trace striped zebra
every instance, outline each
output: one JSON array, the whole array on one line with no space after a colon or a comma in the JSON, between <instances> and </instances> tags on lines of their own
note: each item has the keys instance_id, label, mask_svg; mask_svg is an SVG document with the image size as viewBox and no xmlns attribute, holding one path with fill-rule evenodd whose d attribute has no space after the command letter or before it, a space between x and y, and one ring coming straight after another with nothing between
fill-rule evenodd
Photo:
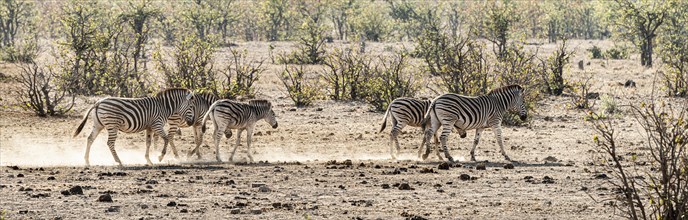
<instances>
[{"instance_id":1,"label":"striped zebra","mask_svg":"<svg viewBox=\"0 0 688 220\"><path fill-rule=\"evenodd\" d=\"M189 104L194 100L194 96L191 91L184 89L167 89L151 97L139 98L123 98L111 97L102 99L97 102L90 108L73 135L74 138L81 132L87 120L90 116L94 122L92 131L87 140L87 146L85 154L86 167L90 165L89 160L90 149L93 142L102 129L106 129L108 133L108 139L107 144L116 162L122 167L122 164L115 150L114 146L118 131L129 133L133 133L146 131L146 152L145 157L148 165L152 164L149 158L149 153L151 138L153 132L157 133L164 141L164 147L159 158L161 158L165 155L168 142L168 134L165 132L164 127L171 115L176 114L184 115L184 119L188 125L193 122L194 115L193 106Z\"/></svg>"},{"instance_id":2,"label":"striped zebra","mask_svg":"<svg viewBox=\"0 0 688 220\"><path fill-rule=\"evenodd\" d=\"M392 129L390 133L390 152L392 159L396 159L396 155L400 150L400 146L398 140L398 136L403 128L407 126L416 127L422 127L424 116L428 109L432 101L433 100L423 100L405 97L401 97L394 100L389 104L383 120L383 122L379 133L383 131L386 127L388 116L391 116L392 124ZM462 138L466 138L466 133L464 130L458 129ZM425 142L423 142L418 152L418 156L421 156ZM434 136L436 146L439 143L436 133ZM439 159L442 158L438 151L436 151ZM396 154L394 149L396 146Z\"/></svg>"},{"instance_id":3,"label":"striped zebra","mask_svg":"<svg viewBox=\"0 0 688 220\"><path fill-rule=\"evenodd\" d=\"M202 132L205 133L206 129L205 124L207 120L213 120L215 131L213 135L216 152L216 157L217 161L221 162L219 151L219 145L222 133L229 139L232 135L231 129L238 129L236 144L229 158L230 163L232 160L237 148L240 143L240 138L243 131L247 130L247 140L248 158L253 163L253 158L251 152L251 148L253 131L257 122L262 119L266 120L273 128L277 128L278 124L276 120L275 115L270 102L266 100L250 100L248 104L225 99L215 101L202 120Z\"/></svg>"},{"instance_id":4,"label":"striped zebra","mask_svg":"<svg viewBox=\"0 0 688 220\"><path fill-rule=\"evenodd\" d=\"M189 104L193 105L194 113L195 117L191 125L188 125L182 117L178 114L173 114L168 120L169 125L170 125L168 133L170 144L174 152L175 156L178 156L174 142L174 133L180 134L181 128L192 127L194 131L195 148L187 154L191 156L195 153L199 159L201 158L200 151L198 150L203 141L203 133L201 133L201 122L204 116L212 104L219 99L217 96L211 93L195 93L193 101ZM154 149L157 149L156 143L159 136L153 133L153 143Z\"/></svg>"},{"instance_id":5,"label":"striped zebra","mask_svg":"<svg viewBox=\"0 0 688 220\"><path fill-rule=\"evenodd\" d=\"M518 85L510 85L490 91L487 95L475 97L470 97L449 93L438 97L434 100L425 116L425 121L424 126L425 130L424 139L427 142L434 133L442 126L443 128L440 138L442 149L446 157L450 162L454 162L447 149L447 138L454 126L464 130L476 129L476 133L473 146L470 152L472 161L476 161L474 152L479 141L480 135L484 128L492 127L494 131L501 153L506 160L511 160L504 151L502 140L502 129L501 131L502 116L509 110L518 111L521 120L526 120L527 116L527 111L523 97L524 89ZM426 143L426 150L422 157L425 160L430 152L430 146Z\"/></svg>"}]
</instances>

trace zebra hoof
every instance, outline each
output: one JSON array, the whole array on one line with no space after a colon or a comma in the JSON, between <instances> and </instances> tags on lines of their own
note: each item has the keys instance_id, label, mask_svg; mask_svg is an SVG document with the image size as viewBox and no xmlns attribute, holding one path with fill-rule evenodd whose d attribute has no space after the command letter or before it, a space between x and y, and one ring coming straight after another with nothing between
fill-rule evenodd
<instances>
[{"instance_id":1,"label":"zebra hoof","mask_svg":"<svg viewBox=\"0 0 688 220\"><path fill-rule=\"evenodd\" d=\"M476 161L475 157L473 156L471 156L471 161Z\"/></svg>"},{"instance_id":2,"label":"zebra hoof","mask_svg":"<svg viewBox=\"0 0 688 220\"><path fill-rule=\"evenodd\" d=\"M449 156L448 158L447 156L447 159L450 164L454 164L455 162L453 158Z\"/></svg>"},{"instance_id":3,"label":"zebra hoof","mask_svg":"<svg viewBox=\"0 0 688 220\"><path fill-rule=\"evenodd\" d=\"M160 155L158 158L160 163L162 160L163 160L164 156L165 155Z\"/></svg>"},{"instance_id":4,"label":"zebra hoof","mask_svg":"<svg viewBox=\"0 0 688 220\"><path fill-rule=\"evenodd\" d=\"M511 161L513 160L509 158L511 157L509 157L505 155L504 157L506 159L504 160Z\"/></svg>"}]
</instances>

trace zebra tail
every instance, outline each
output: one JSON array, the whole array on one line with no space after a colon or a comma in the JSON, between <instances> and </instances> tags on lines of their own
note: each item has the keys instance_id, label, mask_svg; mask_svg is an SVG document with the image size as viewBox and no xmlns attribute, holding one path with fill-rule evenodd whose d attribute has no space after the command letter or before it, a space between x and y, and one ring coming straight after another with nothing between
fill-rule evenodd
<instances>
[{"instance_id":1,"label":"zebra tail","mask_svg":"<svg viewBox=\"0 0 688 220\"><path fill-rule=\"evenodd\" d=\"M95 103L88 111L87 114L83 117L82 121L78 127L77 128L73 135L73 137L76 137L82 130L84 126L87 121L88 117L89 117L91 112L99 103Z\"/></svg>"},{"instance_id":2,"label":"zebra tail","mask_svg":"<svg viewBox=\"0 0 688 220\"><path fill-rule=\"evenodd\" d=\"M391 108L391 102L389 106L388 104L388 107L384 117L383 120L380 131L377 133L381 133L386 127L387 118L389 114L389 112Z\"/></svg>"},{"instance_id":3,"label":"zebra tail","mask_svg":"<svg viewBox=\"0 0 688 220\"><path fill-rule=\"evenodd\" d=\"M202 120L201 129L202 133L205 133L206 131L206 122L209 118L209 116L214 109L216 105L217 102L211 105L208 110L205 114Z\"/></svg>"},{"instance_id":4,"label":"zebra tail","mask_svg":"<svg viewBox=\"0 0 688 220\"><path fill-rule=\"evenodd\" d=\"M434 112L435 102L433 101L431 105L429 107L426 113L425 112L425 116L422 121L421 126L422 130L425 131L427 127L427 125L430 121L431 119L431 115L430 113L431 111ZM436 112L435 115L437 118Z\"/></svg>"}]
</instances>

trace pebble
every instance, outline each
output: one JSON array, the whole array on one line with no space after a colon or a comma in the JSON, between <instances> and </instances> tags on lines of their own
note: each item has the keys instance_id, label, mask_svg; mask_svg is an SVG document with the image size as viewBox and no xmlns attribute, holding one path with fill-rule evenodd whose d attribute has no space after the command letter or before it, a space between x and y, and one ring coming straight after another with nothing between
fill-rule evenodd
<instances>
[{"instance_id":1,"label":"pebble","mask_svg":"<svg viewBox=\"0 0 688 220\"><path fill-rule=\"evenodd\" d=\"M271 190L268 186L264 185L262 186L260 186L258 190L260 192L271 192Z\"/></svg>"},{"instance_id":2,"label":"pebble","mask_svg":"<svg viewBox=\"0 0 688 220\"><path fill-rule=\"evenodd\" d=\"M174 201L170 201L167 205L168 207L172 207L177 206L177 203Z\"/></svg>"},{"instance_id":3,"label":"pebble","mask_svg":"<svg viewBox=\"0 0 688 220\"><path fill-rule=\"evenodd\" d=\"M502 167L505 169L514 169L515 168L513 164L506 164Z\"/></svg>"},{"instance_id":4,"label":"pebble","mask_svg":"<svg viewBox=\"0 0 688 220\"><path fill-rule=\"evenodd\" d=\"M100 202L113 202L112 198L110 194L104 194L100 196L99 197L97 201Z\"/></svg>"},{"instance_id":5,"label":"pebble","mask_svg":"<svg viewBox=\"0 0 688 220\"><path fill-rule=\"evenodd\" d=\"M486 170L486 164L484 163L478 163L476 166L476 170Z\"/></svg>"},{"instance_id":6,"label":"pebble","mask_svg":"<svg viewBox=\"0 0 688 220\"><path fill-rule=\"evenodd\" d=\"M441 170L449 170L450 167L448 163L446 162L442 162L442 163L438 165L438 169Z\"/></svg>"},{"instance_id":7,"label":"pebble","mask_svg":"<svg viewBox=\"0 0 688 220\"><path fill-rule=\"evenodd\" d=\"M407 183L403 183L399 185L398 189L401 190L414 190L414 188L413 188Z\"/></svg>"},{"instance_id":8,"label":"pebble","mask_svg":"<svg viewBox=\"0 0 688 220\"><path fill-rule=\"evenodd\" d=\"M230 214L240 214L240 209L232 209L231 211L230 209Z\"/></svg>"},{"instance_id":9,"label":"pebble","mask_svg":"<svg viewBox=\"0 0 688 220\"><path fill-rule=\"evenodd\" d=\"M461 174L459 177L460 180L467 181L471 179L470 175L466 174Z\"/></svg>"}]
</instances>

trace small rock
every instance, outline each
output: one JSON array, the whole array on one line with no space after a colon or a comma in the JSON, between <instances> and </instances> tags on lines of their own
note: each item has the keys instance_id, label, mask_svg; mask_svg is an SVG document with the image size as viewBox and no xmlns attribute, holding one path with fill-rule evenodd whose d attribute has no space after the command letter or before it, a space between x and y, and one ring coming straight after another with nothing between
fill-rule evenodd
<instances>
[{"instance_id":1,"label":"small rock","mask_svg":"<svg viewBox=\"0 0 688 220\"><path fill-rule=\"evenodd\" d=\"M177 203L174 201L170 201L167 205L168 207L172 207L177 206Z\"/></svg>"},{"instance_id":2,"label":"small rock","mask_svg":"<svg viewBox=\"0 0 688 220\"><path fill-rule=\"evenodd\" d=\"M558 159L552 156L549 156L543 159L546 161L553 162L557 162L558 160Z\"/></svg>"},{"instance_id":3,"label":"small rock","mask_svg":"<svg viewBox=\"0 0 688 220\"><path fill-rule=\"evenodd\" d=\"M282 204L278 202L274 202L273 204L272 202L272 207L275 208L281 208L282 206Z\"/></svg>"},{"instance_id":4,"label":"small rock","mask_svg":"<svg viewBox=\"0 0 688 220\"><path fill-rule=\"evenodd\" d=\"M20 178L25 176L23 175L25 174L20 174L22 173L16 175L18 176L15 176Z\"/></svg>"},{"instance_id":5,"label":"small rock","mask_svg":"<svg viewBox=\"0 0 688 220\"><path fill-rule=\"evenodd\" d=\"M57 179L53 176L50 176L46 179L49 180L55 180Z\"/></svg>"},{"instance_id":6,"label":"small rock","mask_svg":"<svg viewBox=\"0 0 688 220\"><path fill-rule=\"evenodd\" d=\"M438 169L441 170L449 170L449 166L450 167L448 163L446 162L442 162L442 163L438 165Z\"/></svg>"},{"instance_id":7,"label":"small rock","mask_svg":"<svg viewBox=\"0 0 688 220\"><path fill-rule=\"evenodd\" d=\"M109 207L106 211L107 212L120 212L120 206L113 206Z\"/></svg>"},{"instance_id":8,"label":"small rock","mask_svg":"<svg viewBox=\"0 0 688 220\"><path fill-rule=\"evenodd\" d=\"M627 80L624 85L624 87L628 88L632 87L636 87L636 82L635 82L632 80Z\"/></svg>"},{"instance_id":9,"label":"small rock","mask_svg":"<svg viewBox=\"0 0 688 220\"><path fill-rule=\"evenodd\" d=\"M502 167L505 169L514 169L515 168L513 164L506 164Z\"/></svg>"},{"instance_id":10,"label":"small rock","mask_svg":"<svg viewBox=\"0 0 688 220\"><path fill-rule=\"evenodd\" d=\"M231 211L230 209L230 214L240 214L240 209L232 209Z\"/></svg>"},{"instance_id":11,"label":"small rock","mask_svg":"<svg viewBox=\"0 0 688 220\"><path fill-rule=\"evenodd\" d=\"M484 163L478 163L476 166L476 170L486 170L486 164Z\"/></svg>"},{"instance_id":12,"label":"small rock","mask_svg":"<svg viewBox=\"0 0 688 220\"><path fill-rule=\"evenodd\" d=\"M75 186L69 189L69 193L72 195L83 195L83 191L82 187L77 185L78 186Z\"/></svg>"},{"instance_id":13,"label":"small rock","mask_svg":"<svg viewBox=\"0 0 688 220\"><path fill-rule=\"evenodd\" d=\"M399 185L398 189L401 190L415 190L415 189L411 187L408 183L403 183Z\"/></svg>"},{"instance_id":14,"label":"small rock","mask_svg":"<svg viewBox=\"0 0 688 220\"><path fill-rule=\"evenodd\" d=\"M154 184L158 184L158 181L154 180L148 180L148 182L147 180L145 184L152 184L150 185Z\"/></svg>"},{"instance_id":15,"label":"small rock","mask_svg":"<svg viewBox=\"0 0 688 220\"><path fill-rule=\"evenodd\" d=\"M554 183L554 179L548 176L544 176L542 183L545 184L552 184Z\"/></svg>"},{"instance_id":16,"label":"small rock","mask_svg":"<svg viewBox=\"0 0 688 220\"><path fill-rule=\"evenodd\" d=\"M268 186L264 185L262 186L260 186L258 190L260 192L271 192L271 190Z\"/></svg>"},{"instance_id":17,"label":"small rock","mask_svg":"<svg viewBox=\"0 0 688 220\"><path fill-rule=\"evenodd\" d=\"M264 183L252 183L251 186L252 188L256 188L264 186L266 186L266 184Z\"/></svg>"},{"instance_id":18,"label":"small rock","mask_svg":"<svg viewBox=\"0 0 688 220\"><path fill-rule=\"evenodd\" d=\"M461 174L459 177L459 179L464 181L471 180L471 176L467 174Z\"/></svg>"},{"instance_id":19,"label":"small rock","mask_svg":"<svg viewBox=\"0 0 688 220\"><path fill-rule=\"evenodd\" d=\"M609 178L606 174L602 173L595 175L595 177L593 178L598 179L609 179Z\"/></svg>"},{"instance_id":20,"label":"small rock","mask_svg":"<svg viewBox=\"0 0 688 220\"><path fill-rule=\"evenodd\" d=\"M422 173L437 173L431 168L423 168L423 169L418 172Z\"/></svg>"},{"instance_id":21,"label":"small rock","mask_svg":"<svg viewBox=\"0 0 688 220\"><path fill-rule=\"evenodd\" d=\"M316 111L323 111L323 108L319 107L314 110Z\"/></svg>"},{"instance_id":22,"label":"small rock","mask_svg":"<svg viewBox=\"0 0 688 220\"><path fill-rule=\"evenodd\" d=\"M112 198L110 194L104 194L100 196L99 197L97 201L100 202L113 202Z\"/></svg>"},{"instance_id":23,"label":"small rock","mask_svg":"<svg viewBox=\"0 0 688 220\"><path fill-rule=\"evenodd\" d=\"M258 215L262 214L262 210L260 209L253 209L249 212L251 212L251 214Z\"/></svg>"},{"instance_id":24,"label":"small rock","mask_svg":"<svg viewBox=\"0 0 688 220\"><path fill-rule=\"evenodd\" d=\"M348 166L352 166L353 165L351 160L349 159L348 159L344 161L343 164L344 165Z\"/></svg>"},{"instance_id":25,"label":"small rock","mask_svg":"<svg viewBox=\"0 0 688 220\"><path fill-rule=\"evenodd\" d=\"M188 209L183 209L179 211L182 213L188 213Z\"/></svg>"}]
</instances>

